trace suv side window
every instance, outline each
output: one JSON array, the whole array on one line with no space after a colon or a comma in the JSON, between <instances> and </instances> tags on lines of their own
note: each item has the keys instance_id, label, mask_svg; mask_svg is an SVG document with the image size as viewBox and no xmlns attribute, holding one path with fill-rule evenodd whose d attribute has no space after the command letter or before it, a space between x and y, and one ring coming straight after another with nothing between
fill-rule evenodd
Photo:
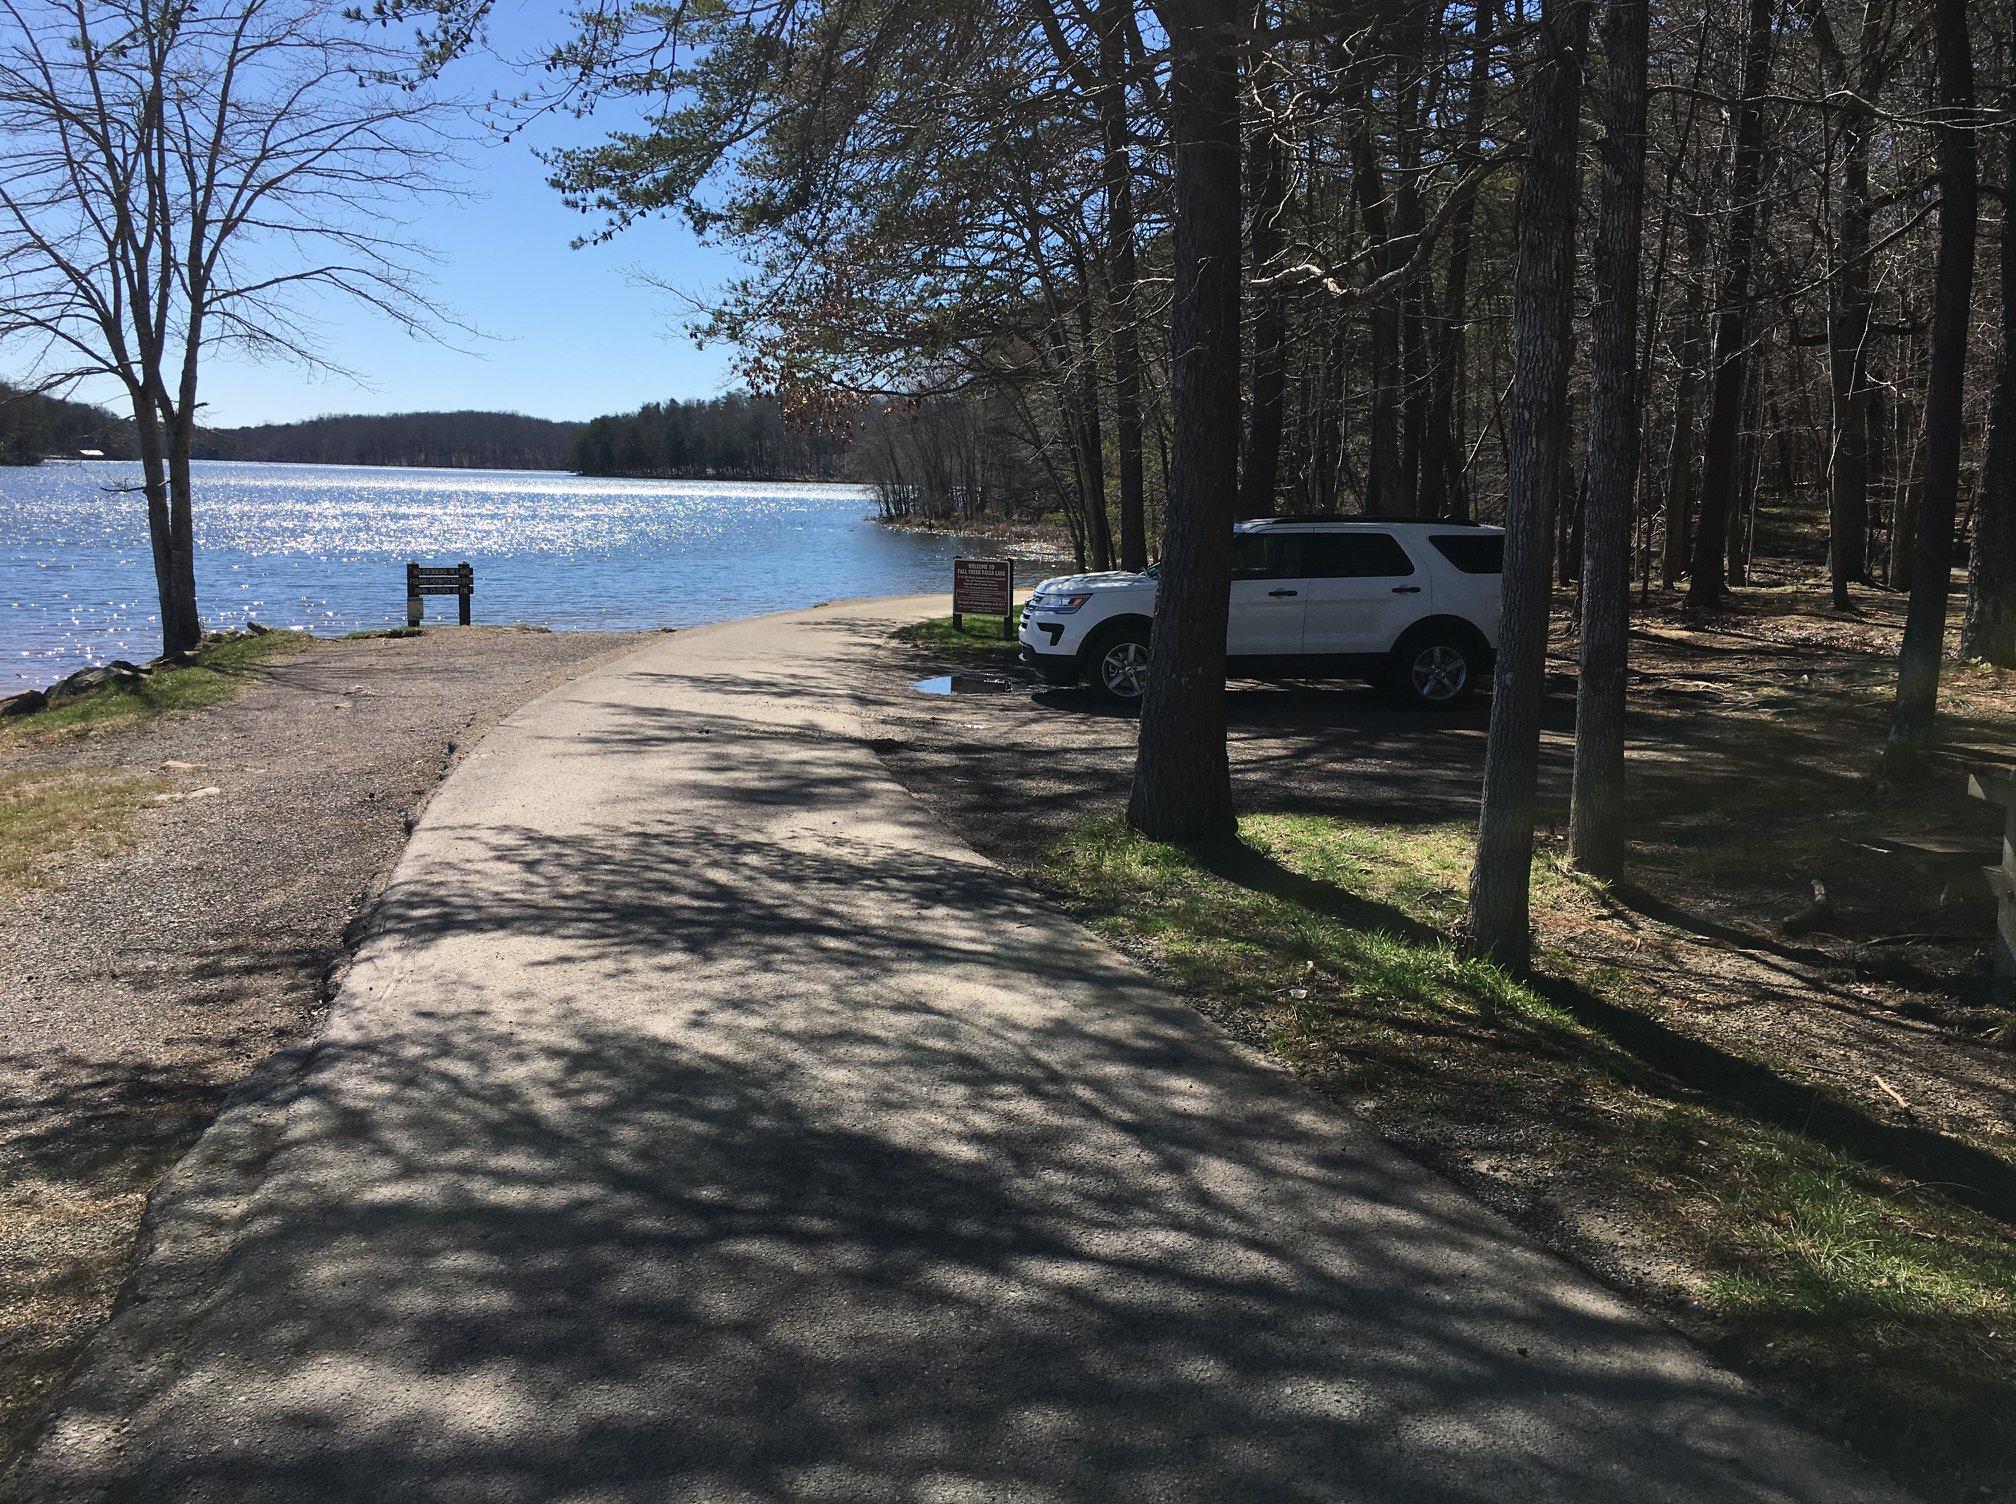
<instances>
[{"instance_id":1,"label":"suv side window","mask_svg":"<svg viewBox=\"0 0 2016 1504\"><path fill-rule=\"evenodd\" d=\"M1307 535L1302 539L1306 547L1303 573L1306 578L1374 578L1403 577L1416 573L1413 562L1393 535L1374 531Z\"/></svg>"},{"instance_id":2,"label":"suv side window","mask_svg":"<svg viewBox=\"0 0 2016 1504\"><path fill-rule=\"evenodd\" d=\"M1473 575L1502 574L1505 543L1504 536L1497 534L1463 534L1459 535L1434 535L1430 537L1430 544L1462 573Z\"/></svg>"},{"instance_id":3,"label":"suv side window","mask_svg":"<svg viewBox=\"0 0 2016 1504\"><path fill-rule=\"evenodd\" d=\"M1258 580L1291 579L1302 577L1301 561L1303 538L1292 535L1260 533L1235 534L1231 572L1232 580Z\"/></svg>"}]
</instances>

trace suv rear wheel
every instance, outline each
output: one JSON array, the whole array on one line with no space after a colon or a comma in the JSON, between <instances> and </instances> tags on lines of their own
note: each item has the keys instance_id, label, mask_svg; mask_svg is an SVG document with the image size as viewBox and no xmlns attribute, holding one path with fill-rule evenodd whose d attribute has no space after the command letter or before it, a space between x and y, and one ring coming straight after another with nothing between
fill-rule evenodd
<instances>
[{"instance_id":1,"label":"suv rear wheel","mask_svg":"<svg viewBox=\"0 0 2016 1504\"><path fill-rule=\"evenodd\" d=\"M1151 660L1148 630L1143 626L1126 625L1103 634L1095 640L1086 656L1087 669L1086 678L1100 695L1117 704L1138 704L1144 694Z\"/></svg>"},{"instance_id":2,"label":"suv rear wheel","mask_svg":"<svg viewBox=\"0 0 2016 1504\"><path fill-rule=\"evenodd\" d=\"M1462 704L1474 694L1484 657L1474 637L1450 628L1431 628L1407 636L1393 651L1390 671L1391 687L1402 702L1419 709L1444 710Z\"/></svg>"}]
</instances>

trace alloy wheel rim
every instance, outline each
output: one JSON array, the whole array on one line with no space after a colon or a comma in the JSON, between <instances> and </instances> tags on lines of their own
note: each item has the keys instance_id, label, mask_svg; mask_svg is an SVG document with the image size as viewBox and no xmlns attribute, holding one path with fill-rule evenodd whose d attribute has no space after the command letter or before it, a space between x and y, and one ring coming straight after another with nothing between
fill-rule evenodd
<instances>
[{"instance_id":1,"label":"alloy wheel rim","mask_svg":"<svg viewBox=\"0 0 2016 1504\"><path fill-rule=\"evenodd\" d=\"M1453 648L1445 645L1436 645L1419 654L1414 661L1411 671L1412 681L1417 691L1423 698L1433 701L1445 701L1460 693L1467 681L1467 664L1462 654Z\"/></svg>"},{"instance_id":2,"label":"alloy wheel rim","mask_svg":"<svg viewBox=\"0 0 2016 1504\"><path fill-rule=\"evenodd\" d=\"M1129 699L1138 698L1144 691L1149 656L1145 647L1139 643L1125 642L1110 648L1102 659L1101 671L1103 684L1112 694Z\"/></svg>"}]
</instances>

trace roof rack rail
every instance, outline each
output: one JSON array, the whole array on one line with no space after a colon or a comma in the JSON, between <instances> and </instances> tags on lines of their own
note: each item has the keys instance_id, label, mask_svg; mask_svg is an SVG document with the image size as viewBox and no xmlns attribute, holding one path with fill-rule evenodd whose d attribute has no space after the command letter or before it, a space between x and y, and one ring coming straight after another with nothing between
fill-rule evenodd
<instances>
[{"instance_id":1,"label":"roof rack rail","mask_svg":"<svg viewBox=\"0 0 2016 1504\"><path fill-rule=\"evenodd\" d=\"M1472 519L1454 519L1422 515L1376 516L1365 514L1310 513L1279 515L1246 520L1252 525L1324 523L1421 524L1455 527L1479 527L1488 525Z\"/></svg>"}]
</instances>

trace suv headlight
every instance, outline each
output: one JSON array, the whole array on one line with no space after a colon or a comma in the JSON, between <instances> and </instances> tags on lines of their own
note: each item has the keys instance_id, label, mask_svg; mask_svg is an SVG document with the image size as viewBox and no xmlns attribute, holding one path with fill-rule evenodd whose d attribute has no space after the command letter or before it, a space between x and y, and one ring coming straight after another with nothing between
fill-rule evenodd
<instances>
[{"instance_id":1,"label":"suv headlight","mask_svg":"<svg viewBox=\"0 0 2016 1504\"><path fill-rule=\"evenodd\" d=\"M1068 614L1078 611L1091 597L1085 594L1065 596L1044 596L1039 594L1031 600L1031 610L1056 614Z\"/></svg>"}]
</instances>

